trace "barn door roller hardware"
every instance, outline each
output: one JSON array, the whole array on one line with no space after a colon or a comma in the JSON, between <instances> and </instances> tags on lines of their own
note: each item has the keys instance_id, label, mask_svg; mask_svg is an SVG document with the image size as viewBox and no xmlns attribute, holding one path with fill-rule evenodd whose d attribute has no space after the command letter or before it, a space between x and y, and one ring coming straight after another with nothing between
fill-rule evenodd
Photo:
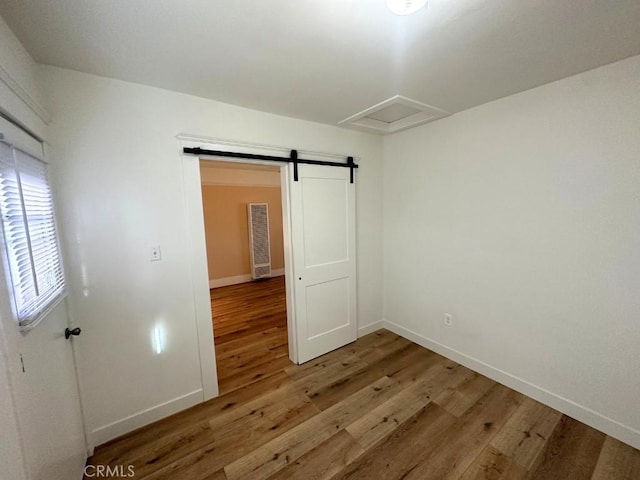
<instances>
[{"instance_id":1,"label":"barn door roller hardware","mask_svg":"<svg viewBox=\"0 0 640 480\"><path fill-rule=\"evenodd\" d=\"M298 181L298 164L320 165L325 166L348 168L350 169L350 182L354 184L354 169L360 167L354 161L354 157L348 157L346 163L318 160L311 160L298 158L298 154L297 150L291 150L290 157L283 157L255 154L223 151L203 149L198 147L194 148L185 147L182 151L186 154L216 156L220 157L239 158L268 161L294 163L294 181Z\"/></svg>"}]
</instances>

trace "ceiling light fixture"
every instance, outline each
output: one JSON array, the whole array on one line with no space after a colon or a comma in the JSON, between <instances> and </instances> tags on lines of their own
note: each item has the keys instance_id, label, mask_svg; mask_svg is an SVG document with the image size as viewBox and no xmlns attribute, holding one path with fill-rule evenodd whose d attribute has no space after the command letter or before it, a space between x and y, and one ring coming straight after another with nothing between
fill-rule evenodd
<instances>
[{"instance_id":1,"label":"ceiling light fixture","mask_svg":"<svg viewBox=\"0 0 640 480\"><path fill-rule=\"evenodd\" d=\"M399 15L407 15L412 14L416 12L427 5L428 0L386 0L387 6L394 14Z\"/></svg>"}]
</instances>

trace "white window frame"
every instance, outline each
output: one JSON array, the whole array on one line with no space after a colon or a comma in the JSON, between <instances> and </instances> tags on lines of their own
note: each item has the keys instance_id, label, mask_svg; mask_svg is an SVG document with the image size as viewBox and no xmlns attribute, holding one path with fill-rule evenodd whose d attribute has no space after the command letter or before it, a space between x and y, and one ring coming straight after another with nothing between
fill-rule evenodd
<instances>
[{"instance_id":1,"label":"white window frame","mask_svg":"<svg viewBox=\"0 0 640 480\"><path fill-rule=\"evenodd\" d=\"M67 287L58 226L56 221L55 206L53 204L53 221L55 240L55 248L57 252L60 271L61 269L62 284L55 294L48 297L26 318L20 318L17 304L16 289L13 279L9 256L8 246L3 225L4 220L0 218L0 238L3 264L7 286L10 295L14 320L21 331L27 331L32 329L40 323L67 295ZM48 173L48 163L45 159L43 143L30 133L4 118L0 117L0 142L42 163L47 173L46 179L49 189L52 189L51 182ZM53 192L51 192L51 201L55 204ZM32 274L36 275L32 264Z\"/></svg>"}]
</instances>

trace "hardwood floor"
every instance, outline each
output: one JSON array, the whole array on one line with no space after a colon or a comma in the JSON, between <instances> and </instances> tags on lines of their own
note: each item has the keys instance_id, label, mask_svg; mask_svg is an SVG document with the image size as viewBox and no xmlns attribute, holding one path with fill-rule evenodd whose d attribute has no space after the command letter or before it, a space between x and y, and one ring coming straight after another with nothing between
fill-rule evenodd
<instances>
[{"instance_id":1,"label":"hardwood floor","mask_svg":"<svg viewBox=\"0 0 640 480\"><path fill-rule=\"evenodd\" d=\"M220 393L223 394L258 380L290 365L287 334L286 301L284 275L266 280L219 288L211 290L211 297L218 376Z\"/></svg>"},{"instance_id":2,"label":"hardwood floor","mask_svg":"<svg viewBox=\"0 0 640 480\"><path fill-rule=\"evenodd\" d=\"M522 479L593 480L640 479L640 452L560 413L383 329L302 366L290 365L210 401L139 430L97 449L92 464L134 466L137 480L363 479Z\"/></svg>"}]
</instances>

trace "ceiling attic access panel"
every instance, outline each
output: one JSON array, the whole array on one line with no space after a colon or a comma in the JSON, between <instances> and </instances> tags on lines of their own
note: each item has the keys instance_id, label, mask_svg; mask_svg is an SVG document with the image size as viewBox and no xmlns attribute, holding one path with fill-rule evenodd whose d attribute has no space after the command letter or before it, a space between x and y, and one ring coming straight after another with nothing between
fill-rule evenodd
<instances>
[{"instance_id":1,"label":"ceiling attic access panel","mask_svg":"<svg viewBox=\"0 0 640 480\"><path fill-rule=\"evenodd\" d=\"M440 109L402 96L397 95L388 99L343 120L338 124L345 126L376 133L388 134L411 128L429 122L448 116L450 113Z\"/></svg>"}]
</instances>

